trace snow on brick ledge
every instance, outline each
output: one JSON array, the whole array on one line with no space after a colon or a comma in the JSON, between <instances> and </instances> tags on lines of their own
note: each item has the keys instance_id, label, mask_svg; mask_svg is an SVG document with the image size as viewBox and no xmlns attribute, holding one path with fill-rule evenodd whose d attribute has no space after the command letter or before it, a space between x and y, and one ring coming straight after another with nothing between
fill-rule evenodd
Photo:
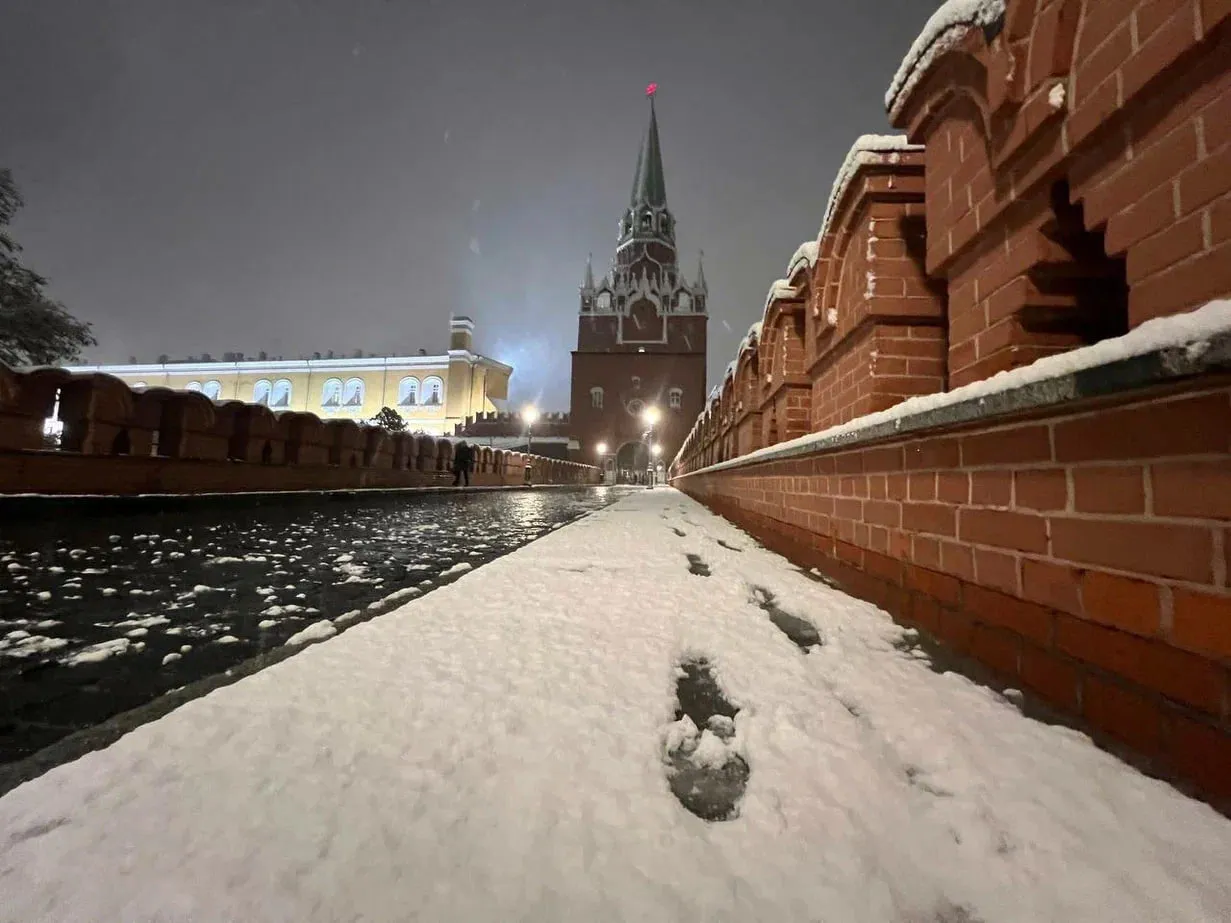
<instances>
[{"instance_id":1,"label":"snow on brick ledge","mask_svg":"<svg viewBox=\"0 0 1231 923\"><path fill-rule=\"evenodd\" d=\"M818 241L823 241L828 233L837 207L860 166L865 164L896 163L903 152L920 152L924 150L923 145L912 145L904 135L863 135L857 139L848 154L835 179L822 224L818 234Z\"/></svg>"},{"instance_id":2,"label":"snow on brick ledge","mask_svg":"<svg viewBox=\"0 0 1231 923\"><path fill-rule=\"evenodd\" d=\"M819 255L819 240L809 240L800 244L788 264L787 278L791 278L804 264L810 270L814 267Z\"/></svg>"},{"instance_id":3,"label":"snow on brick ledge","mask_svg":"<svg viewBox=\"0 0 1231 923\"><path fill-rule=\"evenodd\" d=\"M751 325L743 338L737 351L737 356L742 355L744 351L750 348L759 341L762 325L762 321L756 321ZM769 300L772 300L773 292L771 288L771 295Z\"/></svg>"},{"instance_id":4,"label":"snow on brick ledge","mask_svg":"<svg viewBox=\"0 0 1231 923\"><path fill-rule=\"evenodd\" d=\"M935 61L943 54L958 45L969 28L988 26L1004 15L1007 0L947 0L932 15L904 58L885 96L885 105L893 122L913 88L927 73Z\"/></svg>"},{"instance_id":5,"label":"snow on brick ledge","mask_svg":"<svg viewBox=\"0 0 1231 923\"><path fill-rule=\"evenodd\" d=\"M911 398L887 410L867 415L837 426L768 447L698 470L705 473L802 454L823 446L850 442L872 430L882 428L903 429L903 420L970 402L975 410L967 419L1000 411L985 405L995 402L995 398L1028 387L1054 383L1078 373L1167 350L1182 350L1184 358L1191 364L1199 363L1216 337L1231 337L1231 300L1219 300L1189 313L1150 320L1125 335L1082 348L1040 359L1028 366L999 373L989 378L950 391ZM1074 399L1082 396L1057 387L1051 403ZM927 427L920 425L902 430L907 432Z\"/></svg>"}]
</instances>

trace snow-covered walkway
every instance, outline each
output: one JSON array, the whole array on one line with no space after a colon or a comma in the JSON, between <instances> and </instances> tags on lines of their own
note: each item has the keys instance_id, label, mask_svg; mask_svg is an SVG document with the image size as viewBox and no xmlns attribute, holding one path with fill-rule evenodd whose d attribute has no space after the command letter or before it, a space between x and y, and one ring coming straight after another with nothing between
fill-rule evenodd
<instances>
[{"instance_id":1,"label":"snow-covered walkway","mask_svg":"<svg viewBox=\"0 0 1231 923\"><path fill-rule=\"evenodd\" d=\"M1027 720L998 696L958 676L937 674L902 646L904 633L881 612L816 583L674 490L636 493L413 602L195 702L0 798L0 918L6 921L556 921L1054 921L1210 921L1231 919L1231 821L1120 763L1076 733ZM695 737L686 722L674 723L678 663L707 659L726 697L739 708L734 738L703 732L691 759L717 766L737 752L751 769L738 817L709 824L685 810L668 787L663 742ZM814 622L824 645L801 650L766 615L770 598L779 610Z\"/></svg>"}]
</instances>

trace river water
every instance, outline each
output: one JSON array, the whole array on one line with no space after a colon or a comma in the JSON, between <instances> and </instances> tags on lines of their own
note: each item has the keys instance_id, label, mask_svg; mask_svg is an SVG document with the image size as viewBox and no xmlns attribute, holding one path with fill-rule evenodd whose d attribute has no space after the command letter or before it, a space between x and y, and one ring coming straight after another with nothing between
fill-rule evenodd
<instances>
[{"instance_id":1,"label":"river water","mask_svg":"<svg viewBox=\"0 0 1231 923\"><path fill-rule=\"evenodd\" d=\"M0 515L0 765L23 758L65 736L282 645L297 632L322 619L357 620L391 608L615 499L620 489L592 488L299 497L259 502L179 501L164 507L56 503L19 517Z\"/></svg>"}]
</instances>

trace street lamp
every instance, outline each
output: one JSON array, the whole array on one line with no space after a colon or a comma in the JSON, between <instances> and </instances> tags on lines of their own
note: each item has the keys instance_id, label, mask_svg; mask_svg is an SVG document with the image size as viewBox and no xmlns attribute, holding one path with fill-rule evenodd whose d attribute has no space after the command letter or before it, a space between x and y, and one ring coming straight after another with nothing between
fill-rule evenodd
<instances>
[{"instance_id":1,"label":"street lamp","mask_svg":"<svg viewBox=\"0 0 1231 923\"><path fill-rule=\"evenodd\" d=\"M648 486L653 487L655 470L653 458L655 454L654 435L654 428L661 418L660 410L655 405L650 405L643 410L642 418L647 428L644 437L648 452Z\"/></svg>"},{"instance_id":2,"label":"street lamp","mask_svg":"<svg viewBox=\"0 0 1231 923\"><path fill-rule=\"evenodd\" d=\"M603 481L607 484L608 474L608 470L607 461L609 456L608 449L608 444L605 442L598 442L595 447L603 474Z\"/></svg>"},{"instance_id":3,"label":"street lamp","mask_svg":"<svg viewBox=\"0 0 1231 923\"><path fill-rule=\"evenodd\" d=\"M527 454L532 454L532 428L539 418L539 411L532 405L528 405L521 410L521 416L526 428L527 450Z\"/></svg>"}]
</instances>

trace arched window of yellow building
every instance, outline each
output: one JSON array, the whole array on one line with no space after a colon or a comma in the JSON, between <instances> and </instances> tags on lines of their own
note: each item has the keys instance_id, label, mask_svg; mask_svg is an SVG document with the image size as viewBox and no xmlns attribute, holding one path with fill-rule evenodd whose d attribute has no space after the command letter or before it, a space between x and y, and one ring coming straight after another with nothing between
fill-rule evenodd
<instances>
[{"instance_id":1,"label":"arched window of yellow building","mask_svg":"<svg viewBox=\"0 0 1231 923\"><path fill-rule=\"evenodd\" d=\"M420 384L418 379L412 376L402 378L399 384L398 395L398 405L404 407L416 406L419 402L419 392Z\"/></svg>"},{"instance_id":2,"label":"arched window of yellow building","mask_svg":"<svg viewBox=\"0 0 1231 923\"><path fill-rule=\"evenodd\" d=\"M343 384L340 379L333 378L325 381L323 386L321 404L322 408L329 409L334 409L342 407L342 394Z\"/></svg>"},{"instance_id":3,"label":"arched window of yellow building","mask_svg":"<svg viewBox=\"0 0 1231 923\"><path fill-rule=\"evenodd\" d=\"M216 380L210 380L205 382L202 389L202 393L208 398L213 401L217 401L221 399L222 395L222 385L220 381Z\"/></svg>"},{"instance_id":4,"label":"arched window of yellow building","mask_svg":"<svg viewBox=\"0 0 1231 923\"><path fill-rule=\"evenodd\" d=\"M431 406L437 406L441 404L443 400L443 383L442 379L436 376L431 376L423 380L423 404Z\"/></svg>"},{"instance_id":5,"label":"arched window of yellow building","mask_svg":"<svg viewBox=\"0 0 1231 923\"><path fill-rule=\"evenodd\" d=\"M348 379L343 390L343 406L350 408L360 408L364 402L364 384L363 380L356 378Z\"/></svg>"},{"instance_id":6,"label":"arched window of yellow building","mask_svg":"<svg viewBox=\"0 0 1231 923\"><path fill-rule=\"evenodd\" d=\"M280 379L274 383L269 404L273 409L288 409L291 403L292 391L291 381L285 379Z\"/></svg>"},{"instance_id":7,"label":"arched window of yellow building","mask_svg":"<svg viewBox=\"0 0 1231 923\"><path fill-rule=\"evenodd\" d=\"M271 393L271 384L269 380L262 379L255 382L253 393L253 403L263 405L269 405Z\"/></svg>"}]
</instances>

